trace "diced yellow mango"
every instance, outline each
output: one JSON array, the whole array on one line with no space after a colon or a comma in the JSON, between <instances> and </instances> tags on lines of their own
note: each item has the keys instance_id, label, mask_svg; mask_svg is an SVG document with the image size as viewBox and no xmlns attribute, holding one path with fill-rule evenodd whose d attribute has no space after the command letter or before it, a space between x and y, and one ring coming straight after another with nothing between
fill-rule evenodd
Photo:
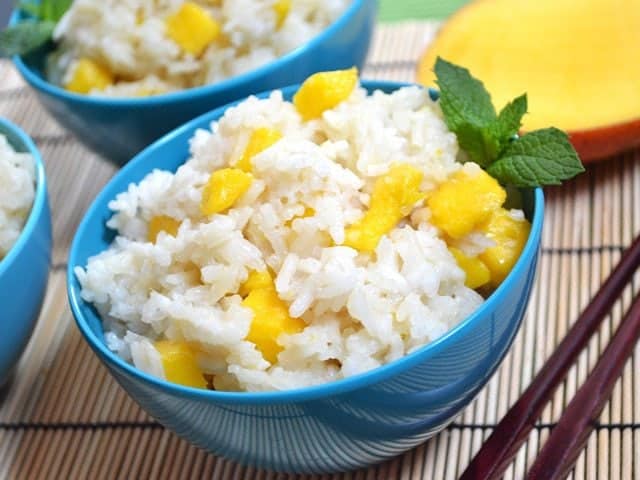
<instances>
[{"instance_id":1,"label":"diced yellow mango","mask_svg":"<svg viewBox=\"0 0 640 480\"><path fill-rule=\"evenodd\" d=\"M449 247L449 250L454 257L458 265L465 273L465 285L472 289L476 289L490 282L491 274L488 267L477 257L469 257L460 250L454 247Z\"/></svg>"},{"instance_id":2,"label":"diced yellow mango","mask_svg":"<svg viewBox=\"0 0 640 480\"><path fill-rule=\"evenodd\" d=\"M225 168L213 172L203 190L201 205L201 210L204 215L211 215L216 213L220 213L231 207L250 187L253 177L249 174L237 168Z\"/></svg>"},{"instance_id":3,"label":"diced yellow mango","mask_svg":"<svg viewBox=\"0 0 640 480\"><path fill-rule=\"evenodd\" d=\"M316 73L307 78L293 98L293 103L300 114L305 121L320 117L325 110L332 109L345 100L350 96L357 84L358 78L358 70L354 67L350 69Z\"/></svg>"},{"instance_id":4,"label":"diced yellow mango","mask_svg":"<svg viewBox=\"0 0 640 480\"><path fill-rule=\"evenodd\" d=\"M292 225L294 220L298 218L308 218L314 216L316 213L315 209L311 207L305 206L305 208L303 213L304 214L295 216L291 219L285 222L285 226L289 227L289 229Z\"/></svg>"},{"instance_id":5,"label":"diced yellow mango","mask_svg":"<svg viewBox=\"0 0 640 480\"><path fill-rule=\"evenodd\" d=\"M252 289L242 303L246 307L252 310L254 314L251 324L247 340L254 343L265 359L273 364L277 362L277 356L282 350L282 346L277 343L278 337L284 333L291 334L301 332L307 325L302 319L292 318L289 314L287 304L280 299L274 287L270 287Z\"/></svg>"},{"instance_id":6,"label":"diced yellow mango","mask_svg":"<svg viewBox=\"0 0 640 480\"><path fill-rule=\"evenodd\" d=\"M236 166L246 172L252 172L252 165L251 161L254 156L260 153L273 145L282 138L282 134L278 130L269 128L258 128L252 132L244 152Z\"/></svg>"},{"instance_id":7,"label":"diced yellow mango","mask_svg":"<svg viewBox=\"0 0 640 480\"><path fill-rule=\"evenodd\" d=\"M494 241L496 245L484 251L479 257L491 272L491 278L490 285L496 289L509 273L519 257L528 238L531 226L527 219L519 220L513 218L507 210L500 208L492 213L490 217L481 227L481 231L485 232L488 237Z\"/></svg>"},{"instance_id":8,"label":"diced yellow mango","mask_svg":"<svg viewBox=\"0 0 640 480\"><path fill-rule=\"evenodd\" d=\"M160 353L165 376L168 381L182 385L199 388L207 388L207 383L202 371L198 367L195 354L189 344L185 342L163 340L155 343L155 347Z\"/></svg>"},{"instance_id":9,"label":"diced yellow mango","mask_svg":"<svg viewBox=\"0 0 640 480\"><path fill-rule=\"evenodd\" d=\"M167 35L185 51L197 57L205 50L207 46L217 39L221 32L221 28L218 22L210 16L208 12L193 2L185 2L176 12L166 18L166 23Z\"/></svg>"},{"instance_id":10,"label":"diced yellow mango","mask_svg":"<svg viewBox=\"0 0 640 480\"><path fill-rule=\"evenodd\" d=\"M164 215L159 215L151 218L148 225L148 232L147 237L150 242L155 243L158 235L162 231L163 231L172 236L176 236L181 223L181 222L171 217Z\"/></svg>"},{"instance_id":11,"label":"diced yellow mango","mask_svg":"<svg viewBox=\"0 0 640 480\"><path fill-rule=\"evenodd\" d=\"M106 67L87 58L81 58L75 66L70 80L65 86L66 90L77 93L86 94L94 90L103 90L114 83L114 78L112 73Z\"/></svg>"},{"instance_id":12,"label":"diced yellow mango","mask_svg":"<svg viewBox=\"0 0 640 480\"><path fill-rule=\"evenodd\" d=\"M374 185L369 208L363 217L345 230L345 238L344 245L351 247L359 251L371 252L375 249L381 237L392 230L402 218L410 214L416 203L424 199L425 195L419 190L423 177L423 172L410 165L406 164L394 165L385 175L378 178Z\"/></svg>"},{"instance_id":13,"label":"diced yellow mango","mask_svg":"<svg viewBox=\"0 0 640 480\"><path fill-rule=\"evenodd\" d=\"M274 11L276 16L276 28L280 29L287 17L291 7L291 0L276 0L273 6Z\"/></svg>"},{"instance_id":14,"label":"diced yellow mango","mask_svg":"<svg viewBox=\"0 0 640 480\"><path fill-rule=\"evenodd\" d=\"M488 219L492 212L501 207L506 198L506 192L493 177L481 169L476 175L470 175L461 169L449 179L438 187L430 196L427 203L431 211L431 219L432 223L454 239L459 239L470 233L479 225Z\"/></svg>"},{"instance_id":15,"label":"diced yellow mango","mask_svg":"<svg viewBox=\"0 0 640 480\"><path fill-rule=\"evenodd\" d=\"M262 271L251 271L246 281L241 285L238 293L245 298L251 291L265 288L274 288L273 278L268 270Z\"/></svg>"}]
</instances>

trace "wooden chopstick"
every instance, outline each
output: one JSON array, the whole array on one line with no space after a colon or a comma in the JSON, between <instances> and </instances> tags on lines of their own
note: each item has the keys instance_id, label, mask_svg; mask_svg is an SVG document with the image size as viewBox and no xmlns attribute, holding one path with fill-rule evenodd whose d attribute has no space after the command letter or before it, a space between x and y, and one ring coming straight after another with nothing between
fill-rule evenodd
<instances>
[{"instance_id":1,"label":"wooden chopstick","mask_svg":"<svg viewBox=\"0 0 640 480\"><path fill-rule=\"evenodd\" d=\"M563 480L569 474L611 393L616 381L621 374L627 360L633 351L640 334L640 294L638 294L609 344L586 381L573 398L562 415L526 477L530 480Z\"/></svg>"},{"instance_id":2,"label":"wooden chopstick","mask_svg":"<svg viewBox=\"0 0 640 480\"><path fill-rule=\"evenodd\" d=\"M573 326L536 376L530 385L498 424L461 476L459 480L498 480L506 469L533 427L542 410L554 391L602 321L640 264L640 235L624 253L620 261Z\"/></svg>"}]
</instances>

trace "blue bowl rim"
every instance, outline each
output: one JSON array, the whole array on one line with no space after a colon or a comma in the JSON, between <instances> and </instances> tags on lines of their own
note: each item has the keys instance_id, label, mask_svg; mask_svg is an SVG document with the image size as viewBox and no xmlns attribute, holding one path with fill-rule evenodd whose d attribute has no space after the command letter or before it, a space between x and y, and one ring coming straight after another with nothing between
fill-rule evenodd
<instances>
[{"instance_id":1,"label":"blue bowl rim","mask_svg":"<svg viewBox=\"0 0 640 480\"><path fill-rule=\"evenodd\" d=\"M328 38L332 37L335 32L345 27L354 15L369 2L376 2L376 0L354 0L339 17L326 28L310 40L275 60L249 71L218 82L173 92L145 97L119 97L91 96L70 92L45 80L41 76L36 74L24 62L21 56L13 55L13 62L20 73L32 86L50 95L63 98L65 100L87 105L110 107L159 107L169 103L221 93L235 89L240 84L254 81L261 77L268 77L277 69L289 63L295 63L296 59ZM11 16L9 26L14 24L20 20L20 9L16 7Z\"/></svg>"},{"instance_id":2,"label":"blue bowl rim","mask_svg":"<svg viewBox=\"0 0 640 480\"><path fill-rule=\"evenodd\" d=\"M194 131L203 121L211 122L228 108L243 101L239 100L201 115L162 137L139 153L104 186L85 214L75 234L70 250L67 271L67 289L70 306L79 329L91 347L102 359L137 379L171 395L194 400L233 404L269 405L301 402L334 396L372 385L402 373L432 357L443 350L455 339L490 315L495 306L506 299L517 278L523 276L530 263L534 261L540 244L544 212L544 196L541 188L534 189L533 217L530 234L520 257L507 277L479 308L442 336L418 349L398 359L369 371L342 379L313 386L279 391L255 392L230 392L205 390L178 385L142 372L116 355L91 331L81 310L82 300L74 269L77 264L76 254L80 239L86 236L90 217L95 217L112 198L106 195L110 185L127 177L130 171L162 150L164 144L189 131ZM414 84L388 81L373 81L361 80L362 86L372 91L379 89L395 89ZM259 93L257 97L263 98L275 90L280 90L285 93L298 90L299 84ZM147 173L154 169L151 163Z\"/></svg>"},{"instance_id":3,"label":"blue bowl rim","mask_svg":"<svg viewBox=\"0 0 640 480\"><path fill-rule=\"evenodd\" d=\"M0 117L0 133L4 133L1 130L7 130L16 136L20 141L27 152L31 154L34 160L34 167L36 187L33 201L29 215L17 240L9 250L6 256L0 260L0 277L19 256L24 249L28 240L32 235L37 227L40 213L45 207L47 199L46 175L43 161L40 153L33 141L20 127L5 118ZM17 145L12 145L15 149Z\"/></svg>"}]
</instances>

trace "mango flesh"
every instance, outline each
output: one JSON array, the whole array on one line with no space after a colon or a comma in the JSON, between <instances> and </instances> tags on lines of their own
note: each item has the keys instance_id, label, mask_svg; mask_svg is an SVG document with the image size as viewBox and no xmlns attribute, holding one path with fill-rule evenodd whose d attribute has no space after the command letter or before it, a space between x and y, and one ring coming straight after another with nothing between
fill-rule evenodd
<instances>
[{"instance_id":1,"label":"mango flesh","mask_svg":"<svg viewBox=\"0 0 640 480\"><path fill-rule=\"evenodd\" d=\"M254 156L260 153L273 145L282 138L282 134L278 130L269 128L258 128L252 132L246 147L240 160L237 162L236 167L246 172L252 172L252 165L251 161Z\"/></svg>"},{"instance_id":2,"label":"mango flesh","mask_svg":"<svg viewBox=\"0 0 640 480\"><path fill-rule=\"evenodd\" d=\"M531 226L527 220L514 219L506 209L500 208L493 212L487 221L481 227L481 231L485 232L488 237L494 241L496 245L487 249L478 258L487 266L491 273L490 285L495 289L499 286L511 270L519 257L529 236Z\"/></svg>"},{"instance_id":3,"label":"mango flesh","mask_svg":"<svg viewBox=\"0 0 640 480\"><path fill-rule=\"evenodd\" d=\"M488 284L491 278L491 273L488 267L478 257L470 257L457 248L449 247L449 250L454 257L458 265L465 273L465 285L469 288L476 289Z\"/></svg>"},{"instance_id":4,"label":"mango flesh","mask_svg":"<svg viewBox=\"0 0 640 480\"><path fill-rule=\"evenodd\" d=\"M374 185L369 208L363 217L345 230L345 238L344 245L360 251L370 252L374 250L382 236L388 233L396 226L399 221L410 213L416 203L424 199L425 195L419 190L423 177L423 173L411 165L401 164L392 167L388 172L377 179Z\"/></svg>"},{"instance_id":5,"label":"mango flesh","mask_svg":"<svg viewBox=\"0 0 640 480\"><path fill-rule=\"evenodd\" d=\"M291 0L278 0L273 4L273 9L276 15L276 25L277 29L280 29L284 23L289 12L291 7Z\"/></svg>"},{"instance_id":6,"label":"mango flesh","mask_svg":"<svg viewBox=\"0 0 640 480\"><path fill-rule=\"evenodd\" d=\"M93 90L103 90L114 83L114 78L112 73L104 66L87 58L81 58L77 63L73 71L71 78L65 86L66 90L77 93L84 94L90 93Z\"/></svg>"},{"instance_id":7,"label":"mango flesh","mask_svg":"<svg viewBox=\"0 0 640 480\"><path fill-rule=\"evenodd\" d=\"M198 5L192 2L185 2L176 12L165 19L167 36L180 46L184 51L197 57L205 50L207 46L217 39L221 32L221 28L218 22L203 9Z\"/></svg>"},{"instance_id":8,"label":"mango flesh","mask_svg":"<svg viewBox=\"0 0 640 480\"><path fill-rule=\"evenodd\" d=\"M273 364L277 362L277 356L282 351L283 347L277 343L278 337L283 333L291 334L300 332L305 328L306 324L302 319L294 318L289 315L287 304L279 298L272 278L268 271L263 272L252 272L247 280L240 288L240 294L247 294L242 303L246 307L252 310L254 314L249 331L246 339L255 344L266 360Z\"/></svg>"},{"instance_id":9,"label":"mango flesh","mask_svg":"<svg viewBox=\"0 0 640 480\"><path fill-rule=\"evenodd\" d=\"M492 176L481 170L474 174L470 174L463 170L459 170L449 179L440 185L427 201L429 207L431 211L431 222L452 238L459 239L469 234L479 225L487 220L493 211L501 207L506 199L506 192Z\"/></svg>"},{"instance_id":10,"label":"mango flesh","mask_svg":"<svg viewBox=\"0 0 640 480\"><path fill-rule=\"evenodd\" d=\"M640 2L603 0L547 0L525 1L501 0L479 0L472 2L452 16L420 59L417 78L420 83L435 86L435 78L432 71L437 55L466 67L486 85L497 108L526 91L529 101L529 114L524 117L523 130L528 131L553 125L570 132L591 131L595 133L604 127L628 123L640 119L640 62L636 61L640 39ZM629 135L611 141L628 141ZM632 127L640 134L640 123ZM586 157L592 152L585 150Z\"/></svg>"},{"instance_id":11,"label":"mango flesh","mask_svg":"<svg viewBox=\"0 0 640 480\"><path fill-rule=\"evenodd\" d=\"M350 96L357 84L358 80L358 72L355 67L350 69L316 73L307 78L293 98L293 103L300 114L305 121L321 117L324 111L334 108Z\"/></svg>"},{"instance_id":12,"label":"mango flesh","mask_svg":"<svg viewBox=\"0 0 640 480\"><path fill-rule=\"evenodd\" d=\"M223 212L235 204L235 203L249 188L252 182L252 176L238 168L225 168L213 172L203 190L201 205L201 210L204 215L210 215Z\"/></svg>"},{"instance_id":13,"label":"mango flesh","mask_svg":"<svg viewBox=\"0 0 640 480\"><path fill-rule=\"evenodd\" d=\"M154 244L160 232L165 232L170 235L175 237L176 236L181 222L171 217L164 215L151 217L148 227L148 240Z\"/></svg>"},{"instance_id":14,"label":"mango flesh","mask_svg":"<svg viewBox=\"0 0 640 480\"><path fill-rule=\"evenodd\" d=\"M155 347L160 354L164 371L165 377L170 382L186 386L198 388L207 388L207 383L202 371L198 367L194 350L185 342L163 340L155 343Z\"/></svg>"}]
</instances>

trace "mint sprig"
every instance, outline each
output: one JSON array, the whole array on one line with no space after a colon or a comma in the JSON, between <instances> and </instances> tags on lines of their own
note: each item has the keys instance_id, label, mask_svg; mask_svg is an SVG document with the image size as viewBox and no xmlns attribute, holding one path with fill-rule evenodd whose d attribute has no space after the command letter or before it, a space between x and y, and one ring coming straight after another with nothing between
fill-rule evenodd
<instances>
[{"instance_id":1,"label":"mint sprig","mask_svg":"<svg viewBox=\"0 0 640 480\"><path fill-rule=\"evenodd\" d=\"M24 55L33 51L50 41L56 24L62 17L74 0L43 0L38 3L24 1L20 3L19 8L32 18L17 23L0 32L0 57L8 57L14 55Z\"/></svg>"},{"instance_id":2,"label":"mint sprig","mask_svg":"<svg viewBox=\"0 0 640 480\"><path fill-rule=\"evenodd\" d=\"M555 128L534 131L519 137L515 137L521 126L522 117L527 113L527 95L523 94L509 103L497 114L488 92L481 81L473 77L467 69L453 64L438 57L434 69L440 93L440 105L448 128L457 135L459 146L468 154L470 159L484 168L502 184L520 187L534 187L548 185L555 185L584 171L583 167L566 134Z\"/></svg>"}]
</instances>

